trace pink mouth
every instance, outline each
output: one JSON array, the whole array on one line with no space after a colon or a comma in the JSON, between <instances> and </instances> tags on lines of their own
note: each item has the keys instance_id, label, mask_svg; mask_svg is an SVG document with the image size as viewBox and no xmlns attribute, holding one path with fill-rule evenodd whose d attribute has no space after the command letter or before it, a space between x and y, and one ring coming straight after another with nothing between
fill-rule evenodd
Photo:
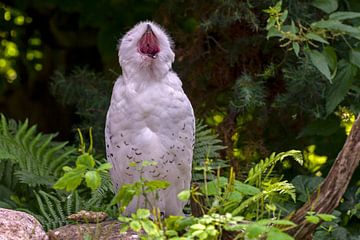
<instances>
[{"instance_id":1,"label":"pink mouth","mask_svg":"<svg viewBox=\"0 0 360 240\"><path fill-rule=\"evenodd\" d=\"M149 24L148 23L146 32L143 35L139 41L139 51L143 54L148 56L152 58L156 58L156 54L160 51L160 49L157 42L157 38L153 32Z\"/></svg>"}]
</instances>

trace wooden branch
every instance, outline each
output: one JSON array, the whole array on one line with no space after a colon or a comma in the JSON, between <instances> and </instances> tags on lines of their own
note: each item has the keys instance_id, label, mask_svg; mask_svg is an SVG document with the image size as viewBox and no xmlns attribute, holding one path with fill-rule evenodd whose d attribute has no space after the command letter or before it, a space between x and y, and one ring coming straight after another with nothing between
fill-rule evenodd
<instances>
[{"instance_id":1,"label":"wooden branch","mask_svg":"<svg viewBox=\"0 0 360 240\"><path fill-rule=\"evenodd\" d=\"M305 240L306 239L312 239L312 233L316 230L317 225L306 222L305 217L308 211L313 211L317 213L331 213L338 205L342 197L345 192L353 174L359 164L360 158L360 114L354 123L351 131L341 151L338 155L326 178L320 186L318 190L314 192L309 200L289 218L299 226L291 230L288 232L297 239Z\"/></svg>"}]
</instances>

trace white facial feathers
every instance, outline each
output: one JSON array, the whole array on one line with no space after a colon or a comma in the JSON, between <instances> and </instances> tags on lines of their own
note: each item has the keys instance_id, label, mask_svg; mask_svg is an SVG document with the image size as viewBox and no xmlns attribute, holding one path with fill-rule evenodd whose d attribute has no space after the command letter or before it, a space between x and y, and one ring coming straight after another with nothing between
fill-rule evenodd
<instances>
[{"instance_id":1,"label":"white facial feathers","mask_svg":"<svg viewBox=\"0 0 360 240\"><path fill-rule=\"evenodd\" d=\"M162 75L171 69L171 65L174 60L175 56L174 52L172 50L172 40L158 24L150 21L144 21L146 22L141 22L136 25L129 31L128 31L120 41L119 48L119 53L118 51L120 65L125 73L125 75L140 71L149 71L149 68L158 75L158 74ZM152 44L150 48L155 48L159 50L156 54L144 54L140 49L140 44ZM144 39L149 31L151 32L150 39Z\"/></svg>"}]
</instances>

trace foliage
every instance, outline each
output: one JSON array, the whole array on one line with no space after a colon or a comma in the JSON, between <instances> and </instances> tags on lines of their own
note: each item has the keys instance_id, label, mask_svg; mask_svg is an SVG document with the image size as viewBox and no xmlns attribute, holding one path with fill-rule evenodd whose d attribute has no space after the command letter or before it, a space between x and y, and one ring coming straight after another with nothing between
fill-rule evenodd
<instances>
[{"instance_id":1,"label":"foliage","mask_svg":"<svg viewBox=\"0 0 360 240\"><path fill-rule=\"evenodd\" d=\"M39 187L43 188L50 187L57 177L60 176L61 168L71 161L72 161L72 156L76 149L71 147L67 147L67 142L59 143L53 141L56 135L52 134L46 135L40 133L36 133L36 126L29 126L28 120L22 123L21 122L17 123L13 120L7 120L4 115L1 115L0 130L0 157L2 166L8 165L3 171L3 175L7 169L14 169L15 182L27 185L31 187ZM16 183L9 184L10 186L16 184ZM6 162L11 162L7 164Z\"/></svg>"},{"instance_id":2,"label":"foliage","mask_svg":"<svg viewBox=\"0 0 360 240\"><path fill-rule=\"evenodd\" d=\"M104 163L95 168L95 160L91 154L92 148L92 138L91 127L89 132L90 138L90 145L88 150L86 152L86 146L83 140L83 138L80 130L78 130L80 137L81 141L80 146L81 144L80 151L81 155L77 157L76 162L76 167L72 168L68 166L63 167L65 174L59 179L57 181L53 186L56 189L66 189L66 191L72 191L76 189L81 183L83 179L85 179L86 185L94 191L100 187L101 183L101 172L105 172L111 168L111 163Z\"/></svg>"},{"instance_id":3,"label":"foliage","mask_svg":"<svg viewBox=\"0 0 360 240\"><path fill-rule=\"evenodd\" d=\"M193 159L193 172L192 181L196 182L203 179L203 177L213 179L214 175L212 174L213 170L220 168L226 167L227 165L225 161L220 159L220 155L219 151L226 148L226 147L221 144L221 140L219 139L217 134L214 134L212 130L207 127L203 122L197 120L196 125L195 142L194 146Z\"/></svg>"},{"instance_id":4,"label":"foliage","mask_svg":"<svg viewBox=\"0 0 360 240\"><path fill-rule=\"evenodd\" d=\"M93 126L93 135L95 140L95 148L101 152L103 151L104 139L103 126L105 125L106 111L109 104L112 85L112 81L108 79L102 74L96 73L86 68L82 68L76 67L71 73L66 75L62 72L58 71L53 75L51 87L53 93L60 103L64 105L74 105L76 108L76 113L82 120L80 125L75 127L82 128L88 128L88 126ZM96 101L90 100L92 99L96 99Z\"/></svg>"},{"instance_id":5,"label":"foliage","mask_svg":"<svg viewBox=\"0 0 360 240\"><path fill-rule=\"evenodd\" d=\"M51 187L62 174L62 168L70 168L65 165L77 163L79 168L84 165L88 167L95 163L92 156L84 152L85 146L81 146L83 154L78 158L74 153L78 150L74 147L68 146L66 142L61 143L54 141L55 134L47 134L37 133L36 126L29 126L28 120L18 123L13 120L7 120L4 115L1 115L0 128L0 175L1 181L0 188L2 191L0 202L1 207L11 208L26 211L34 215L43 225L47 229L59 227L70 222L66 220L67 216L82 209L93 210L105 209L103 202L110 198L108 196L111 192L112 186L109 175L103 173L108 167L108 163L101 165L93 171L97 173L88 177L84 174L88 184L94 189L91 194L87 194L86 190L81 188L66 195L63 191L54 191ZM82 192L80 197L78 192Z\"/></svg>"}]
</instances>

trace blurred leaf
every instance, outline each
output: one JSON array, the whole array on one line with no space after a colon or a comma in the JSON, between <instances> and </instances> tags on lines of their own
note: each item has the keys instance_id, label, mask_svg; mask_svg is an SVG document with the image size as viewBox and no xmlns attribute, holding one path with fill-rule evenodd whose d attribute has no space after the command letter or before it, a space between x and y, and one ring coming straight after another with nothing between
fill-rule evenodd
<instances>
[{"instance_id":1,"label":"blurred leaf","mask_svg":"<svg viewBox=\"0 0 360 240\"><path fill-rule=\"evenodd\" d=\"M140 219L147 219L150 215L150 211L147 209L138 209L136 213L136 217Z\"/></svg>"},{"instance_id":2,"label":"blurred leaf","mask_svg":"<svg viewBox=\"0 0 360 240\"><path fill-rule=\"evenodd\" d=\"M328 13L334 12L338 7L338 1L336 0L314 0L312 4L312 5L325 12Z\"/></svg>"},{"instance_id":3,"label":"blurred leaf","mask_svg":"<svg viewBox=\"0 0 360 240\"><path fill-rule=\"evenodd\" d=\"M338 68L340 69L334 79L334 82L327 92L326 97L326 111L327 115L331 114L338 105L344 99L352 85L354 78L356 74L357 70L354 66L344 61L341 61Z\"/></svg>"},{"instance_id":4,"label":"blurred leaf","mask_svg":"<svg viewBox=\"0 0 360 240\"><path fill-rule=\"evenodd\" d=\"M306 51L309 56L311 61L316 68L331 82L332 81L331 77L331 73L329 67L327 63L327 59L326 58L323 54L316 50L312 50L308 49Z\"/></svg>"},{"instance_id":5,"label":"blurred leaf","mask_svg":"<svg viewBox=\"0 0 360 240\"><path fill-rule=\"evenodd\" d=\"M339 124L338 118L333 117L333 118L328 117L330 118L326 119L318 119L310 123L304 127L300 133L299 132L298 138L302 137L315 136L329 136L333 134L337 131L339 127L340 122Z\"/></svg>"},{"instance_id":6,"label":"blurred leaf","mask_svg":"<svg viewBox=\"0 0 360 240\"><path fill-rule=\"evenodd\" d=\"M276 228L271 228L271 229L268 234L266 239L269 240L293 240L295 239L291 236L287 234Z\"/></svg>"},{"instance_id":7,"label":"blurred leaf","mask_svg":"<svg viewBox=\"0 0 360 240\"><path fill-rule=\"evenodd\" d=\"M337 11L339 12L335 12L329 15L329 19L334 20L345 20L349 19L358 18L360 17L360 13L358 12L342 11Z\"/></svg>"},{"instance_id":8,"label":"blurred leaf","mask_svg":"<svg viewBox=\"0 0 360 240\"><path fill-rule=\"evenodd\" d=\"M189 190L183 190L185 191L181 191L177 196L179 200L184 201L188 201L190 199L191 191Z\"/></svg>"},{"instance_id":9,"label":"blurred leaf","mask_svg":"<svg viewBox=\"0 0 360 240\"><path fill-rule=\"evenodd\" d=\"M320 184L323 180L323 178L319 177L313 177L307 176L299 175L295 177L291 182L295 187L296 188L297 200L302 202L306 202L310 196L310 195Z\"/></svg>"},{"instance_id":10,"label":"blurred leaf","mask_svg":"<svg viewBox=\"0 0 360 240\"><path fill-rule=\"evenodd\" d=\"M95 165L95 161L93 157L93 156L88 153L85 153L81 155L77 158L76 163L76 164L78 167L83 166L87 168L88 169L92 169Z\"/></svg>"},{"instance_id":11,"label":"blurred leaf","mask_svg":"<svg viewBox=\"0 0 360 240\"><path fill-rule=\"evenodd\" d=\"M360 68L360 50L358 49L351 49L350 51L349 58L350 62L355 65L359 68Z\"/></svg>"},{"instance_id":12,"label":"blurred leaf","mask_svg":"<svg viewBox=\"0 0 360 240\"><path fill-rule=\"evenodd\" d=\"M86 171L85 178L87 186L91 188L93 190L97 189L101 184L101 179L100 174L96 171L88 171L87 173Z\"/></svg>"},{"instance_id":13,"label":"blurred leaf","mask_svg":"<svg viewBox=\"0 0 360 240\"><path fill-rule=\"evenodd\" d=\"M305 37L311 40L312 40L323 43L328 44L330 43L319 35L312 32L310 32L306 34L305 33Z\"/></svg>"}]
</instances>

